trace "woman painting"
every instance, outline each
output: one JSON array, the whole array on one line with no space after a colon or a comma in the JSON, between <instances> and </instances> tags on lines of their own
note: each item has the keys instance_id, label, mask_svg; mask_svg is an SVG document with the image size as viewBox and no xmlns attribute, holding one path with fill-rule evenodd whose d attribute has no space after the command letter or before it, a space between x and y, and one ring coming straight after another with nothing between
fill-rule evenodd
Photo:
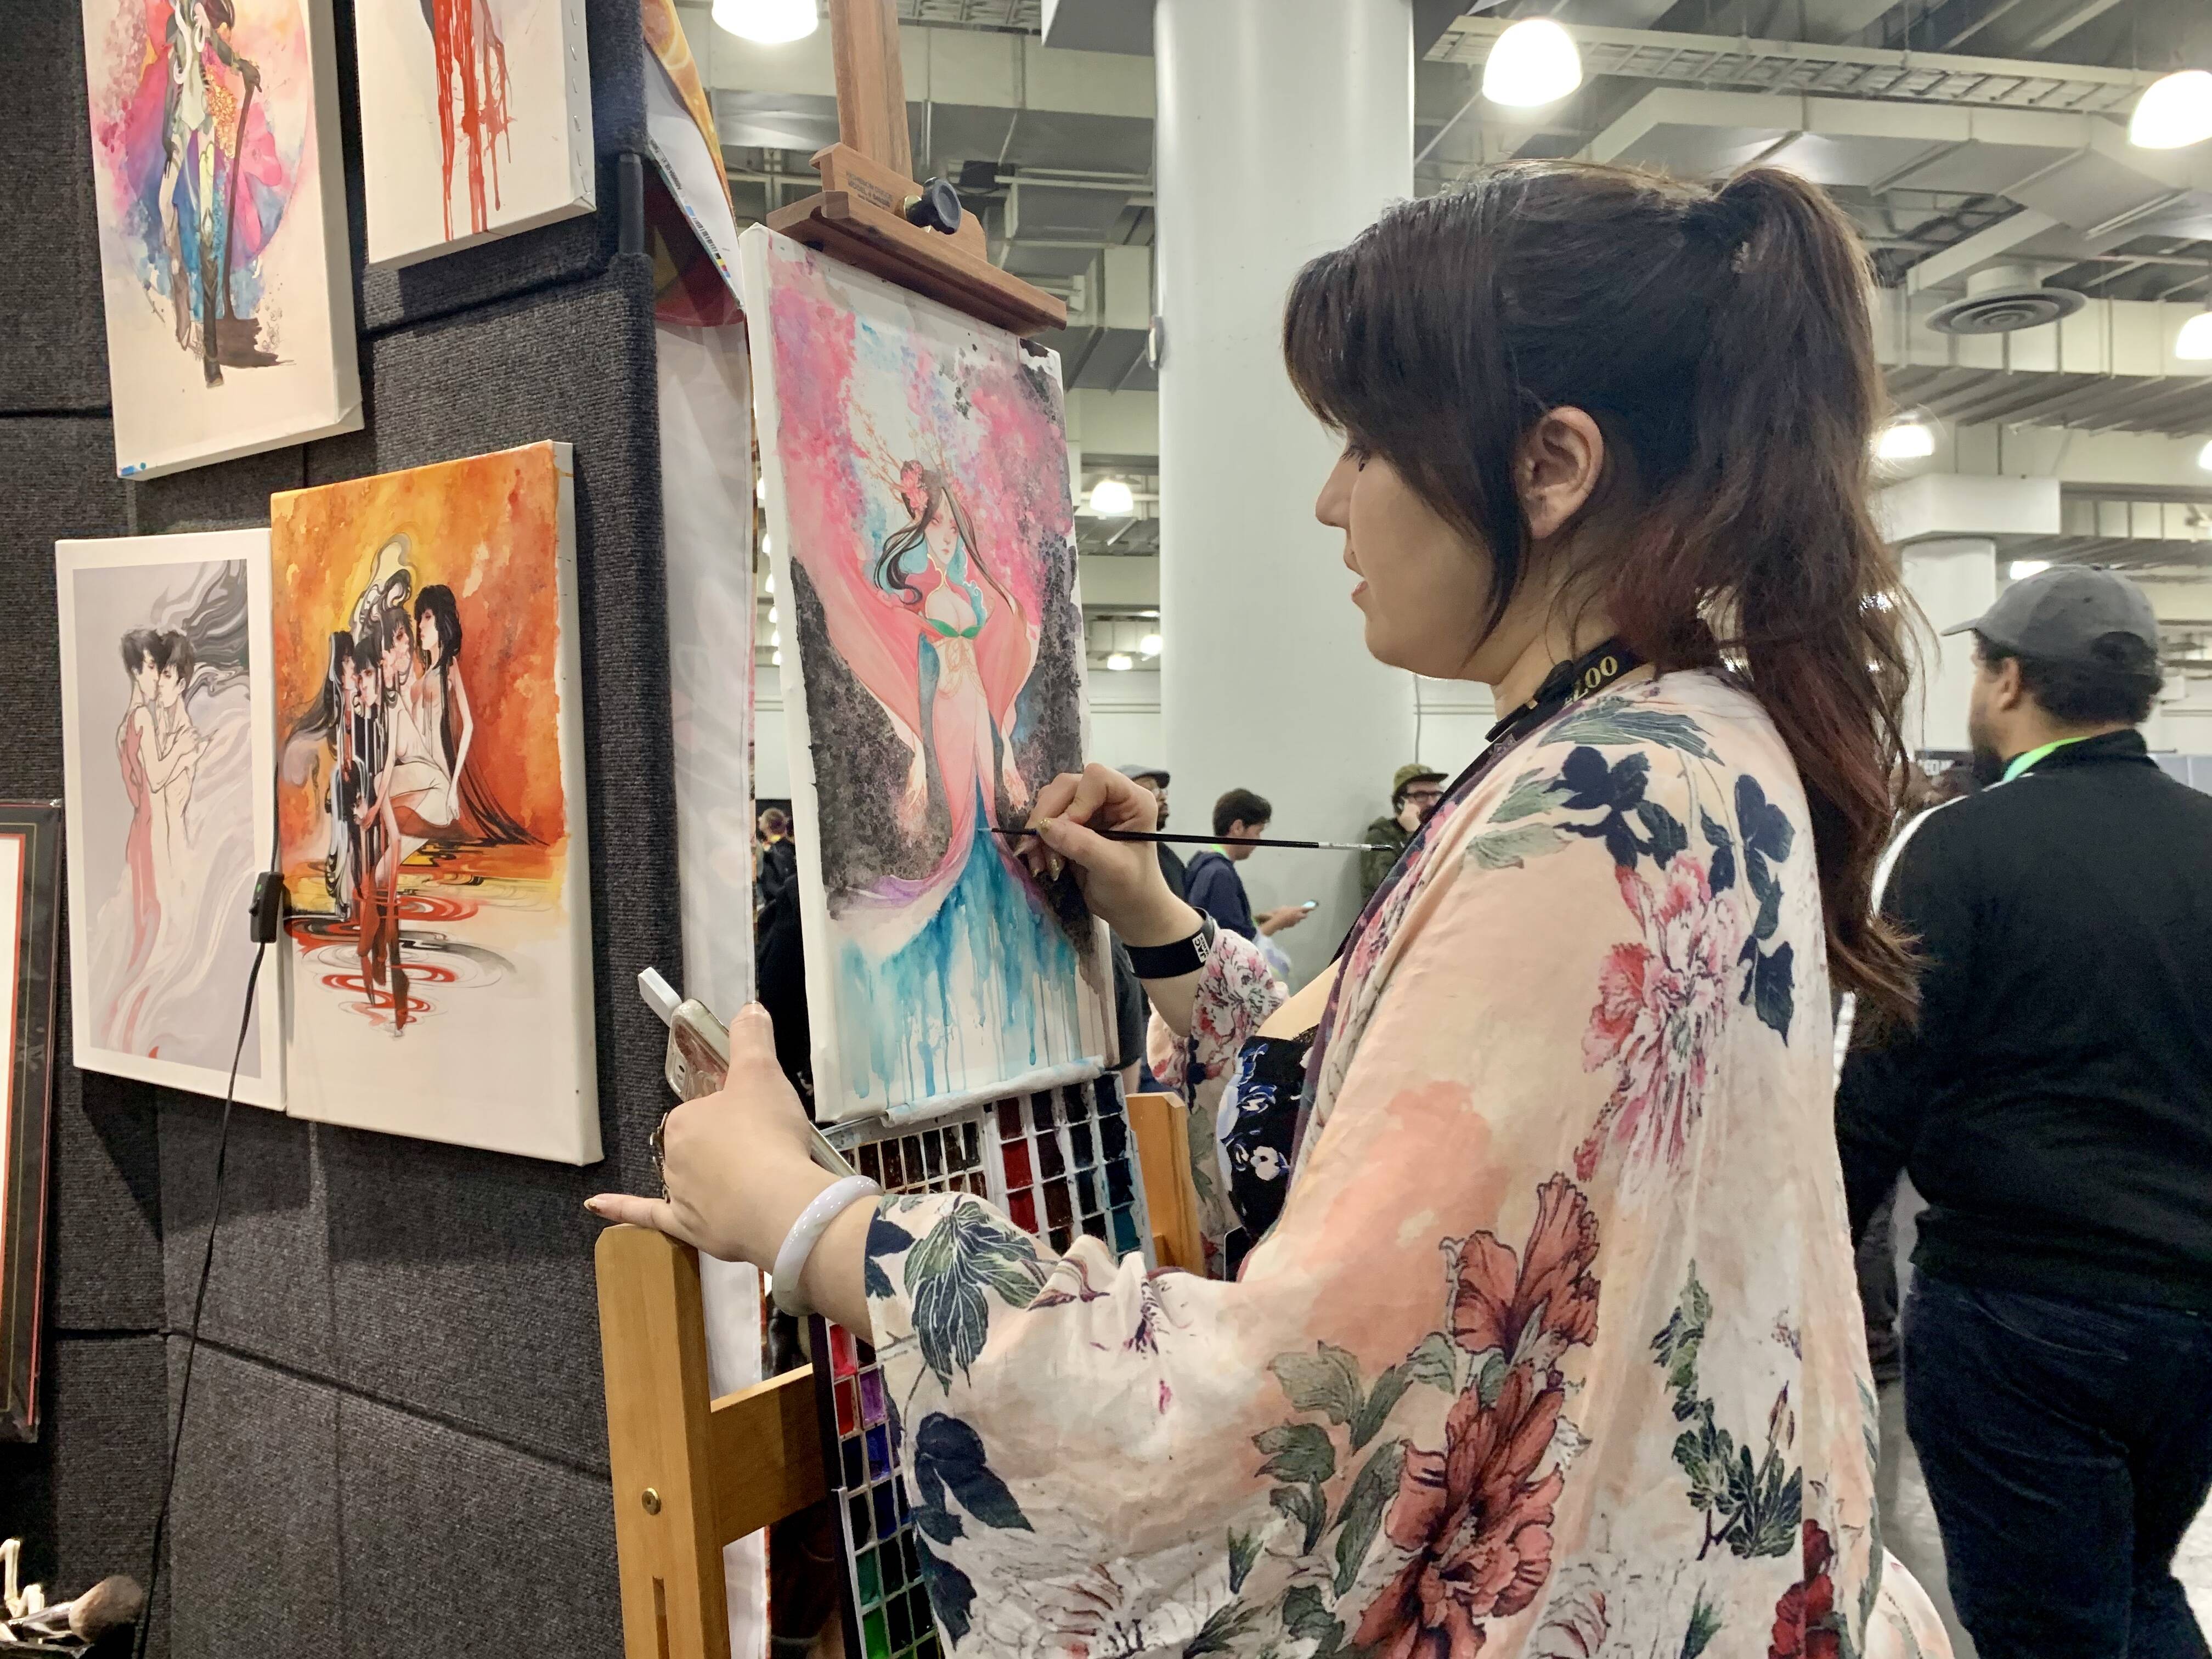
<instances>
[{"instance_id":1,"label":"woman painting","mask_svg":"<svg viewBox=\"0 0 2212 1659\"><path fill-rule=\"evenodd\" d=\"M776 1265L776 1284L876 1343L892 1391L936 1619L954 1655L1201 1653L1424 1659L1718 1655L1902 1659L1948 1651L1923 1594L1882 1552L1874 1504L1874 1416L1832 1128L1829 983L1856 993L1864 1022L1910 1016L1911 960L1869 906L1905 691L1898 573L1868 510L1868 453L1881 405L1863 248L1817 186L1757 167L1715 189L1583 163L1493 165L1451 193L1400 204L1294 282L1283 331L1292 382L1345 444L1315 510L1339 532L1369 651L1393 667L1486 683L1506 716L1365 906L1311 1021L1285 1195L1233 1282L1146 1270L1085 1238L1056 1255L970 1195L872 1196L820 1173L757 1010L736 1022L728 1086L665 1121L665 1199L597 1198L599 1213L665 1229L720 1256ZM1038 790L1033 861L1073 870L1093 908L1125 939L1161 1018L1218 1061L1260 1027L1277 997L1252 951L1170 893L1151 848L1097 834L1153 826L1152 793L1096 766Z\"/></svg>"},{"instance_id":2,"label":"woman painting","mask_svg":"<svg viewBox=\"0 0 2212 1659\"><path fill-rule=\"evenodd\" d=\"M994 576L979 549L969 518L943 474L910 460L900 470L899 493L909 520L886 538L872 575L878 590L918 620L915 651L921 719L902 810L909 826L920 824L933 791L958 816L965 816L973 785L1002 789L1014 809L1027 807L1028 790L1016 767L1010 728L1014 702L1035 659L1038 628L1012 592ZM983 654L994 653L1007 672L984 677ZM992 644L981 643L988 628Z\"/></svg>"}]
</instances>

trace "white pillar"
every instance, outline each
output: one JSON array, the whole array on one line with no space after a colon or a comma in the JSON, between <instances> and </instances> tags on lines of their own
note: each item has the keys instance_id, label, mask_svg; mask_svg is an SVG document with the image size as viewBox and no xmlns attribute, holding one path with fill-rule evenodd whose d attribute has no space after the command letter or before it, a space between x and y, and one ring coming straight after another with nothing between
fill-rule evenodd
<instances>
[{"instance_id":1,"label":"white pillar","mask_svg":"<svg viewBox=\"0 0 2212 1659\"><path fill-rule=\"evenodd\" d=\"M1231 787L1253 787L1274 804L1276 832L1294 838L1349 840L1387 805L1391 773L1413 753L1412 678L1367 655L1337 532L1316 523L1311 506L1336 451L1297 398L1284 371L1279 335L1288 284L1302 263L1349 240L1389 202L1412 194L1413 72L1410 0L1158 0L1156 15L1158 307L1164 336L1159 419L1162 489L1163 720L1176 830L1206 833L1213 799ZM1282 942L1304 978L1321 968L1357 911L1357 855L1267 851L1242 866L1256 908L1312 898L1320 908Z\"/></svg>"},{"instance_id":2,"label":"white pillar","mask_svg":"<svg viewBox=\"0 0 2212 1659\"><path fill-rule=\"evenodd\" d=\"M1935 638L1923 641L1922 669L1916 689L1914 717L1908 721L1908 737L1918 749L1962 750L1967 748L1966 723L1973 669L1973 640L1968 634L1943 639L1942 630L1984 615L1995 599L1997 587L1996 544L1985 537L1955 537L1911 543L1902 550L1905 583L1927 618Z\"/></svg>"}]
</instances>

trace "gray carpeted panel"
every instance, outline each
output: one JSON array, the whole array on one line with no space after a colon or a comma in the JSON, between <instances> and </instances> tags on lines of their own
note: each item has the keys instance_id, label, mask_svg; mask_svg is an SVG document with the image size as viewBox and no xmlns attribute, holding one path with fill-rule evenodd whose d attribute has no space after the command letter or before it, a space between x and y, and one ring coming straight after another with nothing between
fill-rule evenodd
<instances>
[{"instance_id":1,"label":"gray carpeted panel","mask_svg":"<svg viewBox=\"0 0 2212 1659\"><path fill-rule=\"evenodd\" d=\"M276 491L299 489L305 483L305 451L298 446L127 484L136 534L152 534L264 526L269 523L268 497Z\"/></svg>"},{"instance_id":2,"label":"gray carpeted panel","mask_svg":"<svg viewBox=\"0 0 2212 1659\"><path fill-rule=\"evenodd\" d=\"M195 1359L169 1528L169 1607L177 1653L227 1659L297 1659L340 1651L343 1585L338 1530L337 1392L202 1344ZM168 1343L168 1390L173 1419L181 1384L186 1343L173 1337ZM362 1607L356 1615L373 1626L381 1611Z\"/></svg>"},{"instance_id":3,"label":"gray carpeted panel","mask_svg":"<svg viewBox=\"0 0 2212 1659\"><path fill-rule=\"evenodd\" d=\"M33 1445L0 1444L0 1534L24 1537L24 1577L45 1583L58 1595L76 1594L110 1574L123 1572L145 1583L165 1457L161 1407L164 1381L161 1338L152 1334L127 1337L64 1337L46 1349L41 1439Z\"/></svg>"},{"instance_id":4,"label":"gray carpeted panel","mask_svg":"<svg viewBox=\"0 0 2212 1659\"><path fill-rule=\"evenodd\" d=\"M611 1184L641 1190L653 1178L647 1139L664 1107L661 1027L634 994L639 969L677 960L660 533L648 262L633 255L616 260L604 278L379 337L370 349L373 422L369 430L310 447L309 477L317 483L557 437L574 445L592 915L602 1127L610 1159L589 1171L342 1131L325 1133L337 1376L349 1386L576 1463L601 1466L605 1457L589 1251L598 1227L580 1210L582 1198Z\"/></svg>"},{"instance_id":5,"label":"gray carpeted panel","mask_svg":"<svg viewBox=\"0 0 2212 1659\"><path fill-rule=\"evenodd\" d=\"M599 1227L581 1209L581 1200L597 1188L591 1172L494 1153L477 1152L348 1130L320 1130L328 1193L336 1375L345 1386L577 1465L605 1467L605 1425L591 1251Z\"/></svg>"},{"instance_id":6,"label":"gray carpeted panel","mask_svg":"<svg viewBox=\"0 0 2212 1659\"><path fill-rule=\"evenodd\" d=\"M0 203L7 204L10 231L0 239L0 412L103 410L109 403L101 283L92 203L93 179L80 8L61 0L9 6L4 27L7 91L0 100Z\"/></svg>"},{"instance_id":7,"label":"gray carpeted panel","mask_svg":"<svg viewBox=\"0 0 2212 1659\"><path fill-rule=\"evenodd\" d=\"M12 619L4 649L0 649L0 694L6 697L5 741L0 741L0 799L59 797L64 786L53 543L63 538L121 535L126 532L125 487L113 477L112 427L105 417L0 417L0 615Z\"/></svg>"},{"instance_id":8,"label":"gray carpeted panel","mask_svg":"<svg viewBox=\"0 0 2212 1659\"><path fill-rule=\"evenodd\" d=\"M607 1482L349 1395L339 1403L339 1431L346 1659L514 1659L514 1656L578 1656L580 1659L612 1659L623 1650L611 1504Z\"/></svg>"},{"instance_id":9,"label":"gray carpeted panel","mask_svg":"<svg viewBox=\"0 0 2212 1659\"><path fill-rule=\"evenodd\" d=\"M315 1127L258 1108L234 1107L226 1160L224 1206L202 1316L204 1337L295 1370L326 1376L333 1375L327 1200L315 1154ZM188 1329L207 1244L221 1103L165 1091L161 1118L161 1171L168 1325L173 1330Z\"/></svg>"},{"instance_id":10,"label":"gray carpeted panel","mask_svg":"<svg viewBox=\"0 0 2212 1659\"><path fill-rule=\"evenodd\" d=\"M550 283L576 281L601 272L616 252L615 172L611 159L621 150L642 150L645 53L635 0L586 0L595 154L599 157L596 184L597 213L526 231L396 270L368 271L351 16L342 16L338 35L348 194L360 330L368 335L481 306Z\"/></svg>"}]
</instances>

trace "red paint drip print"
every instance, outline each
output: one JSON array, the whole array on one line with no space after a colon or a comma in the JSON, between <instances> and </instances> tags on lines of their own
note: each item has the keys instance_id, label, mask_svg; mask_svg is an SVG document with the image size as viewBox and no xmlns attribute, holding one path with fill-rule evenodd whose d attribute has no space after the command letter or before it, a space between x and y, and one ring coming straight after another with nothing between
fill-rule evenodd
<instances>
[{"instance_id":1,"label":"red paint drip print","mask_svg":"<svg viewBox=\"0 0 2212 1659\"><path fill-rule=\"evenodd\" d=\"M457 149L465 160L470 200L470 233L479 234L489 228L487 171L491 208L500 205L497 143L508 132L508 82L503 44L486 0L431 0L432 29L437 79L442 175L441 210L446 239L453 238L452 204Z\"/></svg>"}]
</instances>

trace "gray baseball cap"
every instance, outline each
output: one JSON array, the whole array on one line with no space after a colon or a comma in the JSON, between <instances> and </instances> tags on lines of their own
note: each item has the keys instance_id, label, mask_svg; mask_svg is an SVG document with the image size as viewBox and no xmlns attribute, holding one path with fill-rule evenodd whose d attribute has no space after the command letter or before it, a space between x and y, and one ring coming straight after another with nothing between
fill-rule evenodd
<instances>
[{"instance_id":1,"label":"gray baseball cap","mask_svg":"<svg viewBox=\"0 0 2212 1659\"><path fill-rule=\"evenodd\" d=\"M2110 660L2095 648L2107 636L2118 634L2140 641L2154 654L2160 645L2157 618L2148 599L2136 584L2115 572L2083 567L2060 567L2010 583L1984 616L1942 631L1947 636L1972 631L2011 654L2058 663L2106 666Z\"/></svg>"},{"instance_id":2,"label":"gray baseball cap","mask_svg":"<svg viewBox=\"0 0 2212 1659\"><path fill-rule=\"evenodd\" d=\"M1140 781L1149 778L1157 779L1163 787L1170 787L1170 780L1169 771L1162 766L1139 763L1123 765L1118 769L1123 775L1133 781Z\"/></svg>"}]
</instances>

